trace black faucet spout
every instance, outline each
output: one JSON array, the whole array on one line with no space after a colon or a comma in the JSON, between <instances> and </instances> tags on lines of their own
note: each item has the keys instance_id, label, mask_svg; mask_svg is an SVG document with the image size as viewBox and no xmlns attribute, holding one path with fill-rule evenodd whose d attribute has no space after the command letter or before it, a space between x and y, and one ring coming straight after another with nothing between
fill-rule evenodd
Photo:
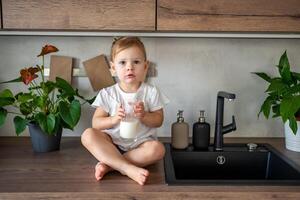
<instances>
[{"instance_id":1,"label":"black faucet spout","mask_svg":"<svg viewBox=\"0 0 300 200\"><path fill-rule=\"evenodd\" d=\"M219 91L218 93L218 97L222 97L227 99L231 99L231 100L235 99L235 94L222 91Z\"/></svg>"},{"instance_id":2,"label":"black faucet spout","mask_svg":"<svg viewBox=\"0 0 300 200\"><path fill-rule=\"evenodd\" d=\"M214 150L217 151L222 151L223 149L223 134L225 134L230 132L236 130L236 125L234 116L232 116L232 123L225 126L223 126L224 105L224 98L231 100L235 99L235 94L222 91L219 91L217 97L217 101L216 116L215 127L214 146Z\"/></svg>"}]
</instances>

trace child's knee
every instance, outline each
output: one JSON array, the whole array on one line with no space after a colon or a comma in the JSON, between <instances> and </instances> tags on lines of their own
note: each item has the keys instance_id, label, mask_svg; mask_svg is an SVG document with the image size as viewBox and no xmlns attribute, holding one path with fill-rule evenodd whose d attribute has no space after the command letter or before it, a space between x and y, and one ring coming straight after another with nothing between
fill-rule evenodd
<instances>
[{"instance_id":1,"label":"child's knee","mask_svg":"<svg viewBox=\"0 0 300 200\"><path fill-rule=\"evenodd\" d=\"M81 138L81 143L85 146L89 144L89 142L93 140L94 139L94 135L93 135L95 131L94 130L93 128L89 128L87 129L82 133Z\"/></svg>"},{"instance_id":2,"label":"child's knee","mask_svg":"<svg viewBox=\"0 0 300 200\"><path fill-rule=\"evenodd\" d=\"M151 157L157 159L157 160L161 160L164 156L165 154L165 150L164 146L161 142L157 141L153 140L155 141L149 141L149 153Z\"/></svg>"}]
</instances>

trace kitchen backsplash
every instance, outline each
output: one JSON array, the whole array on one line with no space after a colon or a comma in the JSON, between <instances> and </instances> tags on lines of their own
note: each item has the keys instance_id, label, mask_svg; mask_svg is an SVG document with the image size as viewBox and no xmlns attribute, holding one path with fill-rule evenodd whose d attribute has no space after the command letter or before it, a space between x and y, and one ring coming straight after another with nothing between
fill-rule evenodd
<instances>
[{"instance_id":1,"label":"kitchen backsplash","mask_svg":"<svg viewBox=\"0 0 300 200\"><path fill-rule=\"evenodd\" d=\"M224 90L236 94L236 99L232 102L225 101L225 107L224 124L230 123L232 114L236 116L237 131L230 133L225 137L283 137L283 125L280 119L273 119L267 120L262 117L257 118L257 114L265 96L266 82L250 73L256 71L262 71L275 74L274 67L278 62L280 55L287 50L291 66L296 71L300 72L300 39L245 39L211 38L141 38L145 44L149 60L154 63L155 76L148 78L148 82L158 86L169 98L170 102L165 108L165 118L163 126L158 131L158 136L170 136L170 126L176 119L177 109L183 109L185 121L189 123L191 136L191 126L198 118L200 109L204 109L206 113L206 121L211 124L211 135L215 134L214 129L217 91ZM112 37L79 37L47 36L0 36L0 82L15 77L23 67L28 67L37 60L32 57L37 54L41 46L48 43L57 46L60 50L56 55L70 56L75 58L75 67L83 68L82 62L100 54L109 55ZM81 120L74 131L64 130L63 136L80 136L84 129L91 126L91 121L94 109L87 105L83 107ZM79 88L86 95L95 95L87 77L73 77L73 85ZM8 117L8 121L0 130L0 136L15 136L12 118ZM17 89L18 84L10 84L10 88ZM0 91L9 85L0 85ZM46 60L46 66L49 66L49 60ZM24 135L29 135L27 131Z\"/></svg>"}]
</instances>

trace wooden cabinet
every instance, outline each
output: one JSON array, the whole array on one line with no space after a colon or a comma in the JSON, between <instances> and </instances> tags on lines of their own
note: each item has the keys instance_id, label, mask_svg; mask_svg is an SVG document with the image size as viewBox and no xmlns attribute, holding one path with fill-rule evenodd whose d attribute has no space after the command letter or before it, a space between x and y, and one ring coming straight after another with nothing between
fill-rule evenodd
<instances>
[{"instance_id":1,"label":"wooden cabinet","mask_svg":"<svg viewBox=\"0 0 300 200\"><path fill-rule=\"evenodd\" d=\"M179 0L157 0L157 30L162 31L229 31L238 32L242 31L257 32L300 32L300 0L219 0L189 0L185 1Z\"/></svg>"},{"instance_id":2,"label":"wooden cabinet","mask_svg":"<svg viewBox=\"0 0 300 200\"><path fill-rule=\"evenodd\" d=\"M155 30L155 13L156 7L155 0L62 0L2 0L3 22L3 29L28 29L71 30L136 30L151 31Z\"/></svg>"},{"instance_id":3,"label":"wooden cabinet","mask_svg":"<svg viewBox=\"0 0 300 200\"><path fill-rule=\"evenodd\" d=\"M300 32L300 0L191 0L89 0L2 0L2 15L3 19L2 24L3 28L9 30L13 29L26 30L85 30L90 31L94 30L99 31L156 31L191 32Z\"/></svg>"}]
</instances>

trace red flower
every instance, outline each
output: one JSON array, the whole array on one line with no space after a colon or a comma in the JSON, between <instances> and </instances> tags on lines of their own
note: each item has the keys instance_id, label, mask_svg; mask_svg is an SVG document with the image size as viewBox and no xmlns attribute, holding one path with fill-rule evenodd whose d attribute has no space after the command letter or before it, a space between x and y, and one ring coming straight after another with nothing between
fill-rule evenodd
<instances>
[{"instance_id":1,"label":"red flower","mask_svg":"<svg viewBox=\"0 0 300 200\"><path fill-rule=\"evenodd\" d=\"M43 56L50 53L59 51L55 46L51 45L46 45L42 48L41 53L36 57Z\"/></svg>"},{"instance_id":2,"label":"red flower","mask_svg":"<svg viewBox=\"0 0 300 200\"><path fill-rule=\"evenodd\" d=\"M33 80L39 76L34 73L36 73L40 70L36 67L29 67L31 68L26 69L28 68L23 69L20 71L21 77L23 82L27 85Z\"/></svg>"}]
</instances>

